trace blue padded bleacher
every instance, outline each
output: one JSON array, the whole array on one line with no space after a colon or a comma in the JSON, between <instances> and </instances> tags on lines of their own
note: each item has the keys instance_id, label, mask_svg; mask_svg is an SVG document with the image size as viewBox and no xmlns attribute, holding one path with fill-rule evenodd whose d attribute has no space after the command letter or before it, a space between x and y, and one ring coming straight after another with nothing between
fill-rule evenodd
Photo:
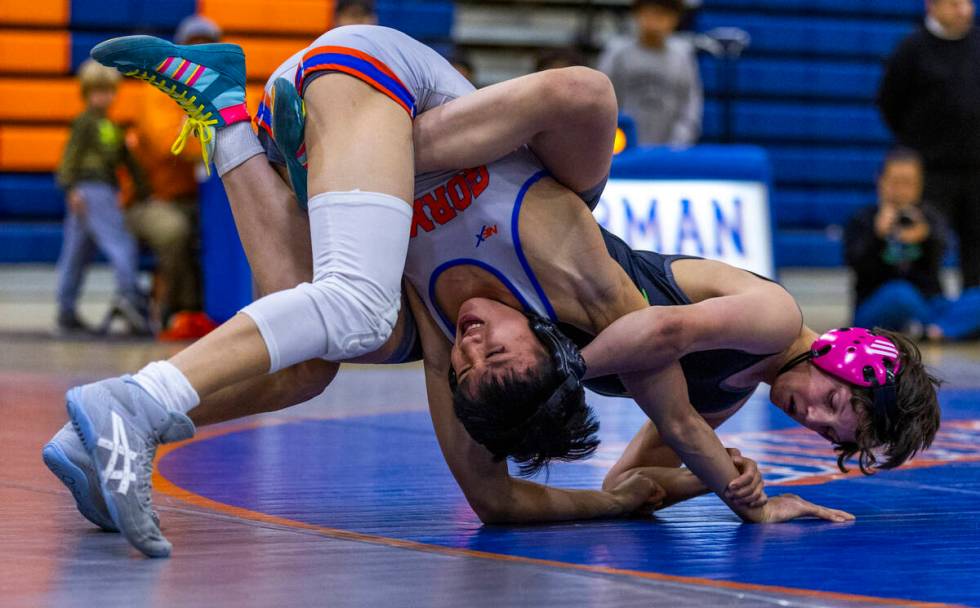
<instances>
[{"instance_id":1,"label":"blue padded bleacher","mask_svg":"<svg viewBox=\"0 0 980 608\"><path fill-rule=\"evenodd\" d=\"M917 17L922 13L923 0L765 0L765 9L801 13L809 12L842 14ZM759 0L709 0L708 4L713 8L725 8L759 10L761 4Z\"/></svg>"},{"instance_id":2,"label":"blue padded bleacher","mask_svg":"<svg viewBox=\"0 0 980 608\"><path fill-rule=\"evenodd\" d=\"M767 149L773 162L774 174L777 184L777 192L782 188L796 186L812 186L828 188L837 188L849 186L870 187L878 170L886 148L812 148L793 146L775 146L769 145Z\"/></svg>"},{"instance_id":3,"label":"blue padded bleacher","mask_svg":"<svg viewBox=\"0 0 980 608\"><path fill-rule=\"evenodd\" d=\"M772 141L839 142L886 144L891 137L883 125L876 110L870 107L855 106L814 108L799 104L740 102L735 104L734 133L739 140Z\"/></svg>"},{"instance_id":4,"label":"blue padded bleacher","mask_svg":"<svg viewBox=\"0 0 980 608\"><path fill-rule=\"evenodd\" d=\"M797 60L745 58L736 64L734 82L736 94L740 96L765 97L788 97L871 101L875 98L877 84L882 76L882 66L876 62L847 63L824 61L801 62ZM701 70L706 94L722 94L722 67L716 60L704 58L701 62Z\"/></svg>"},{"instance_id":5,"label":"blue padded bleacher","mask_svg":"<svg viewBox=\"0 0 980 608\"><path fill-rule=\"evenodd\" d=\"M57 259L61 248L62 238L62 225L58 223L2 222L0 226L0 261L7 263L54 263Z\"/></svg>"},{"instance_id":6,"label":"blue padded bleacher","mask_svg":"<svg viewBox=\"0 0 980 608\"><path fill-rule=\"evenodd\" d=\"M58 219L63 215L65 207L63 195L56 185L53 174L43 173L36 174L22 173L0 173L0 217L16 217L26 219Z\"/></svg>"},{"instance_id":7,"label":"blue padded bleacher","mask_svg":"<svg viewBox=\"0 0 980 608\"><path fill-rule=\"evenodd\" d=\"M775 234L774 244L776 255L776 261L779 266L840 266L844 264L842 245L839 236L822 230L780 230Z\"/></svg>"},{"instance_id":8,"label":"blue padded bleacher","mask_svg":"<svg viewBox=\"0 0 980 608\"><path fill-rule=\"evenodd\" d=\"M706 97L703 141L723 141L725 134L725 98L732 98L730 134L735 142L763 145L773 162L773 213L776 224L777 263L785 265L835 266L842 263L839 241L831 236L840 233L827 227L844 225L854 211L875 201L874 181L883 157L893 140L874 104L885 61L903 39L919 25L923 16L923 0L705 0L696 24L700 32L731 25L748 31L753 41L735 67L705 56L701 62Z\"/></svg>"},{"instance_id":9,"label":"blue padded bleacher","mask_svg":"<svg viewBox=\"0 0 980 608\"><path fill-rule=\"evenodd\" d=\"M881 146L890 142L891 138L874 108L857 106L828 106L813 108L801 103L779 103L744 101L735 101L733 105L732 128L735 139L740 142L765 143L794 143L869 144ZM708 139L720 138L724 122L722 104L710 103L705 106L703 132Z\"/></svg>"},{"instance_id":10,"label":"blue padded bleacher","mask_svg":"<svg viewBox=\"0 0 980 608\"><path fill-rule=\"evenodd\" d=\"M71 4L69 27L73 30L96 28L103 29L108 28L131 31L172 31L185 16L192 14L197 10L197 0L155 0L151 2L135 2L131 0L99 0L95 2L76 1Z\"/></svg>"},{"instance_id":11,"label":"blue padded bleacher","mask_svg":"<svg viewBox=\"0 0 980 608\"><path fill-rule=\"evenodd\" d=\"M395 1L389 0L376 3L379 24L395 28L427 43L448 42L454 19L454 6L451 1L441 0L433 0Z\"/></svg>"},{"instance_id":12,"label":"blue padded bleacher","mask_svg":"<svg viewBox=\"0 0 980 608\"><path fill-rule=\"evenodd\" d=\"M859 210L869 205L875 204L876 194L873 189L832 190L810 189L782 189L775 192L771 201L774 219L778 228L797 229L821 229L831 225L843 225L847 219Z\"/></svg>"},{"instance_id":13,"label":"blue padded bleacher","mask_svg":"<svg viewBox=\"0 0 980 608\"><path fill-rule=\"evenodd\" d=\"M903 37L912 30L911 24L890 21L884 22L865 19L840 19L836 18L757 15L738 13L718 13L708 10L698 17L698 29L709 30L716 27L732 26L741 28L749 32L752 38L752 52L776 55L832 56L855 58L885 58L891 53Z\"/></svg>"}]
</instances>

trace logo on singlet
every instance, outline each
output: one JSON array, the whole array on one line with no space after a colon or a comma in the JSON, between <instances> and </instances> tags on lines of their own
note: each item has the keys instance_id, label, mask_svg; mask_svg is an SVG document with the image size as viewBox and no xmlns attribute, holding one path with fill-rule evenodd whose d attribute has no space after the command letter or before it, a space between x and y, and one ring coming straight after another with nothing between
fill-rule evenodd
<instances>
[{"instance_id":1,"label":"logo on singlet","mask_svg":"<svg viewBox=\"0 0 980 608\"><path fill-rule=\"evenodd\" d=\"M465 170L455 175L445 183L420 197L415 199L413 206L413 214L410 237L416 237L420 228L426 232L430 232L456 218L457 214L466 210L487 188L489 184L490 175L485 165L477 168Z\"/></svg>"},{"instance_id":2,"label":"logo on singlet","mask_svg":"<svg viewBox=\"0 0 980 608\"><path fill-rule=\"evenodd\" d=\"M477 248L484 242L491 237L498 233L498 228L496 224L491 225L484 225L481 229L479 234L475 235L477 240L476 245Z\"/></svg>"}]
</instances>

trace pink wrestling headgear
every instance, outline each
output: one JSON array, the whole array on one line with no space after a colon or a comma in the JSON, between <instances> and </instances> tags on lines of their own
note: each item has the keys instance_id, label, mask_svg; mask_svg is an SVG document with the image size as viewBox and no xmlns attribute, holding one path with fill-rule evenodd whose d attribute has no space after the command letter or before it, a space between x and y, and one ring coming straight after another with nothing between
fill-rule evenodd
<instances>
[{"instance_id":1,"label":"pink wrestling headgear","mask_svg":"<svg viewBox=\"0 0 980 608\"><path fill-rule=\"evenodd\" d=\"M843 328L829 331L818 338L812 345L810 351L793 358L780 370L780 374L807 360L826 373L853 385L871 389L874 405L874 418L881 429L887 431L897 406L897 379L901 370L900 355L897 346L887 337L879 336L864 328Z\"/></svg>"}]
</instances>

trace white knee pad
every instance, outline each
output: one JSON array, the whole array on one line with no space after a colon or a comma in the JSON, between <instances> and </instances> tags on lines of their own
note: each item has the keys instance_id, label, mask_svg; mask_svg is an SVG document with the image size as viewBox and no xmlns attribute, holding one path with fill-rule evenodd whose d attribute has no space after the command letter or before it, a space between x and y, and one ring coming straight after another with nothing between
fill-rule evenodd
<instances>
[{"instance_id":1,"label":"white knee pad","mask_svg":"<svg viewBox=\"0 0 980 608\"><path fill-rule=\"evenodd\" d=\"M242 309L257 324L269 351L272 372L317 357L339 362L373 352L388 340L396 321L401 302L400 284L407 253L412 209L406 202L385 194L355 191L324 193L310 199L309 206L315 280L292 289L271 294Z\"/></svg>"}]
</instances>

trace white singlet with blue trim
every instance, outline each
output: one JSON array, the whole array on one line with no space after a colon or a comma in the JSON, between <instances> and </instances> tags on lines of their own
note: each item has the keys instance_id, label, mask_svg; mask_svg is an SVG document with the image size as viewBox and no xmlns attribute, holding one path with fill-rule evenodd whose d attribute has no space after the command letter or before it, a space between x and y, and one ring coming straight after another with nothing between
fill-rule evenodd
<instances>
[{"instance_id":1,"label":"white singlet with blue trim","mask_svg":"<svg viewBox=\"0 0 980 608\"><path fill-rule=\"evenodd\" d=\"M435 303L435 285L440 274L449 268L466 264L478 267L492 274L506 286L527 310L555 320L554 311L522 253L518 231L518 216L526 191L545 174L539 160L526 148L522 148L491 164L470 170L424 174L416 177L411 234L405 274L448 337L454 338L455 328L448 317ZM319 38L309 47L295 54L280 66L267 82L265 98L256 116L263 142L270 160L281 163L282 159L271 138L271 88L276 78L285 77L297 82L299 70L315 75L320 67L330 70L339 65L349 75L364 80L397 102L406 102L413 116L474 91L474 87L434 50L400 32L378 26L350 26L330 31Z\"/></svg>"},{"instance_id":2,"label":"white singlet with blue trim","mask_svg":"<svg viewBox=\"0 0 980 608\"><path fill-rule=\"evenodd\" d=\"M439 276L451 267L469 265L480 268L494 275L523 305L524 309L555 320L555 313L524 255L518 230L519 213L528 190L546 174L537 158L526 148L522 148L499 160L486 166L447 175L420 177L416 182L416 192L410 242L405 274L448 337L453 340L455 328L448 315L437 307L435 300L435 287Z\"/></svg>"}]
</instances>

